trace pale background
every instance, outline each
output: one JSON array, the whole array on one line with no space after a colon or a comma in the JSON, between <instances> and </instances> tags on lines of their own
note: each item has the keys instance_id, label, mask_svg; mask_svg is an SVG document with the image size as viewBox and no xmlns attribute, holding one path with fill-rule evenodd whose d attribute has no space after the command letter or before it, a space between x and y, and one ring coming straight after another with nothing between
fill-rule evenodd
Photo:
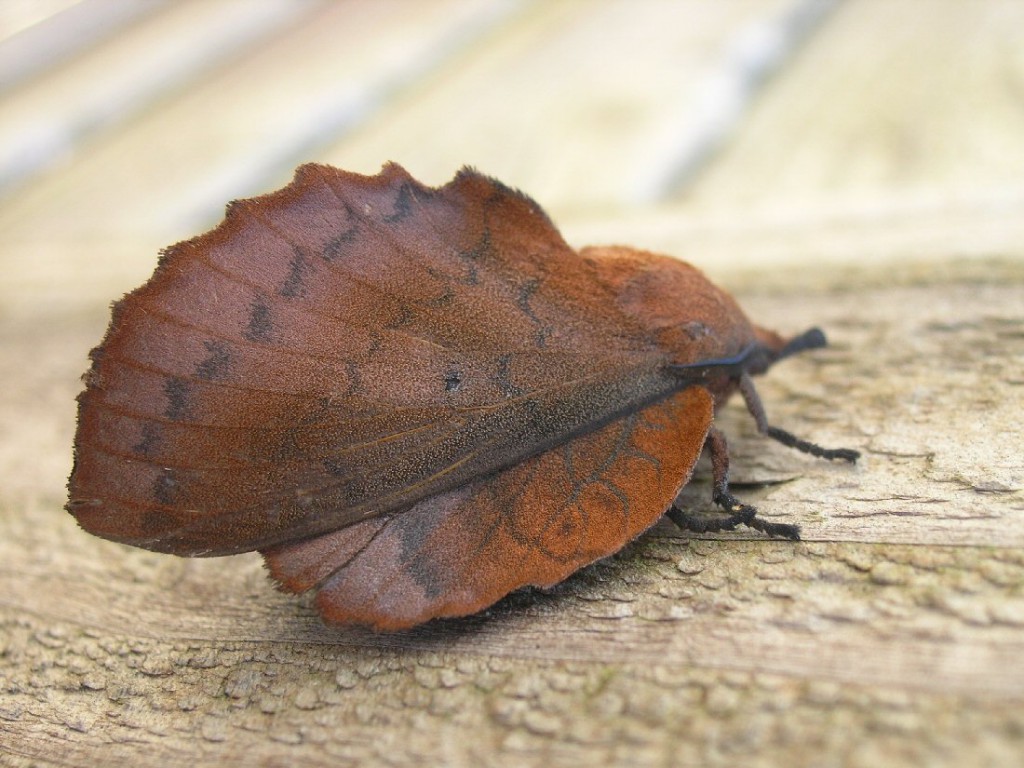
<instances>
[{"instance_id":1,"label":"pale background","mask_svg":"<svg viewBox=\"0 0 1024 768\"><path fill-rule=\"evenodd\" d=\"M1019 0L428 0L79 0L5 0L0 15L0 765L556 765L1019 766L1024 752L1024 3ZM87 536L62 509L80 376L106 325L109 302L149 276L160 248L215 225L227 200L273 190L309 159L368 173L395 159L426 183L441 184L467 163L528 192L546 207L572 244L622 241L690 259L735 293L756 320L786 333L823 325L834 346L779 367L760 387L772 420L806 437L864 451L858 468L830 465L765 442L737 408L721 420L734 445L734 489L773 518L802 524L805 543L770 542L750 533L696 537L662 524L620 555L585 571L549 594L518 593L482 617L388 637L323 627L304 601L275 592L256 556L190 561L133 550ZM706 471L685 496L696 509L710 510Z\"/></svg>"}]
</instances>

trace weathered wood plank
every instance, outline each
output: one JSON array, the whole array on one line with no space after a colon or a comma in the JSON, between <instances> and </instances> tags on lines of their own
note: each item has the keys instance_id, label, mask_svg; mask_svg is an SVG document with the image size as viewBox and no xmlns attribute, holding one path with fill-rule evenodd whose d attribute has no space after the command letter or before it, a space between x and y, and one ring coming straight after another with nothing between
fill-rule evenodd
<instances>
[{"instance_id":1,"label":"weathered wood plank","mask_svg":"<svg viewBox=\"0 0 1024 768\"><path fill-rule=\"evenodd\" d=\"M491 658L438 649L417 652L294 644L270 646L227 641L215 649L198 643L118 638L65 625L43 625L26 618L9 632L8 649L27 662L59 655L65 662L7 682L20 695L3 713L9 764L136 765L142 760L167 765L421 765L426 762L454 765L743 765L1017 765L1019 712L1002 701L894 687L802 681L765 670L755 673L674 667L622 659L614 664Z\"/></svg>"},{"instance_id":2,"label":"weathered wood plank","mask_svg":"<svg viewBox=\"0 0 1024 768\"><path fill-rule=\"evenodd\" d=\"M681 196L632 212L608 193L642 169L677 104L665 102L666 87L699 86L699 71L748 25L796 7L776 0L736 3L543 3L502 6L447 0L437 3L340 3L87 144L82 153L0 209L0 765L407 765L1018 765L1024 741L1024 334L1024 192L1014 83L1020 79L1019 2L936 2L925 17L914 3L842 3L756 105L731 147ZM329 148L332 160L367 171L392 156L435 183L469 160L522 186L551 208L573 243L625 241L686 257L733 290L757 321L791 332L822 324L835 345L782 365L759 385L772 421L812 439L865 451L858 468L822 463L763 441L738 407L720 416L734 450L734 490L775 519L800 522L807 541L794 545L741 534L692 538L661 524L629 549L547 593L517 593L486 615L389 637L323 627L303 601L274 591L256 556L182 561L89 538L62 509L80 373L107 320L106 303L150 273L157 248L215 220L232 184L264 192L278 182L252 181L327 134L309 119L337 114L354 92L379 96L346 139ZM710 510L706 473L684 494L687 504ZM180 137L199 124L209 143ZM451 44L451 58L421 58Z\"/></svg>"},{"instance_id":3,"label":"weathered wood plank","mask_svg":"<svg viewBox=\"0 0 1024 768\"><path fill-rule=\"evenodd\" d=\"M419 176L437 184L448 179L455 169L467 163L535 195L559 220L579 210L614 210L636 203L636 184L664 162L665 132L675 125L683 108L697 98L706 76L716 68L721 51L746 26L770 18L791 4L786 0L745 0L727 3L709 3L698 0L671 3L583 2L545 3L487 46L481 46L442 79L397 99L358 132L325 151L325 159L341 166L372 169L391 158L407 164Z\"/></svg>"},{"instance_id":4,"label":"weathered wood plank","mask_svg":"<svg viewBox=\"0 0 1024 768\"><path fill-rule=\"evenodd\" d=\"M32 81L0 102L0 195L14 195L19 186L82 151L89 141L110 131L175 92L189 87L217 68L312 9L311 0L270 0L256 4L238 0L205 0L201 2L179 2L149 16L76 57L72 64ZM108 15L136 17L146 7L120 3L106 10ZM95 2L73 7L76 18L92 18ZM43 40L37 42L42 47L72 45L76 40ZM64 32L75 37L91 32L72 27ZM129 19L111 18L104 21L112 26Z\"/></svg>"},{"instance_id":5,"label":"weathered wood plank","mask_svg":"<svg viewBox=\"0 0 1024 768\"><path fill-rule=\"evenodd\" d=\"M379 0L374 2L330 3L281 32L271 45L259 45L226 66L212 69L192 87L169 97L128 124L113 125L57 173L25 186L0 209L0 232L14 241L45 231L49 240L138 237L149 252L218 221L229 199L261 193L285 183L297 162L314 159L305 152L325 130L334 136L360 120L395 89L419 80L489 26L501 23L509 3L496 5L485 0L447 0L412 4L396 0Z\"/></svg>"},{"instance_id":6,"label":"weathered wood plank","mask_svg":"<svg viewBox=\"0 0 1024 768\"><path fill-rule=\"evenodd\" d=\"M0 10L0 93L8 91L64 62L73 61L90 48L156 10L166 0L33 0L33 2L7 2Z\"/></svg>"},{"instance_id":7,"label":"weathered wood plank","mask_svg":"<svg viewBox=\"0 0 1024 768\"><path fill-rule=\"evenodd\" d=\"M759 100L727 149L681 195L686 208L734 211L760 208L791 209L829 199L867 205L902 194L914 197L943 195L955 199L1009 186L1018 188L1024 168L1024 112L1020 107L1020 85L1024 72L1024 53L1020 31L1024 26L1024 5L1013 0L970 3L948 0L924 3L866 0L840 4L770 90L770 96Z\"/></svg>"},{"instance_id":8,"label":"weathered wood plank","mask_svg":"<svg viewBox=\"0 0 1024 768\"><path fill-rule=\"evenodd\" d=\"M747 306L775 324L823 321L838 340L836 349L788 363L761 386L773 418L800 433L866 450L859 469L831 466L764 445L735 413L725 420L736 448L736 480L769 480L766 487L743 489L767 514L804 523L809 542L797 545L730 536L698 541L661 527L617 557L587 570L548 594L518 594L484 616L391 637L324 628L301 602L272 590L256 557L191 561L140 552L86 537L60 509L79 351L93 329L72 317L47 330L8 327L4 388L18 405L4 417L3 463L9 474L0 498L0 613L3 617L3 728L14 755L48 757L55 736L76 762L135 760L141 748L173 765L221 761L227 749L271 762L293 754L324 763L337 753L367 760L385 747L373 733L479 733L499 761L537 764L567 754L608 763L627 742L641 745L631 764L658 764L657 754L689 751L705 762L723 749L747 758L769 751L797 759L808 747L787 737L792 718L816 712L819 725L804 735L819 747L858 752L851 736L829 736L839 706L845 733L867 737L882 716L910 719L913 739L897 728L892 741L940 764L983 754L1004 761L1023 722L1024 590L1020 397L1023 324L1019 299L1024 276L1019 267L969 287L935 278L882 287L860 286L847 275L844 286L802 292L800 298L779 287L744 296ZM447 755L433 738L400 740L399 763L414 753ZM759 740L733 742L752 719L762 724ZM686 499L707 509L707 486L697 483ZM876 734L868 740L889 759L898 753ZM36 362L30 377L19 363L29 356ZM601 739L593 718L616 737Z\"/></svg>"}]
</instances>

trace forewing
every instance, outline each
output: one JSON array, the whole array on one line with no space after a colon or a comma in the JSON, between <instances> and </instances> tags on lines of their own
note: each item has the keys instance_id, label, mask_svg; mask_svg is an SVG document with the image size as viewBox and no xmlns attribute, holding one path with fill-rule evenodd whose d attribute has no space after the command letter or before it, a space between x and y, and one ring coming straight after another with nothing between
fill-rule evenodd
<instances>
[{"instance_id":1,"label":"forewing","mask_svg":"<svg viewBox=\"0 0 1024 768\"><path fill-rule=\"evenodd\" d=\"M290 186L272 195L233 204L219 228L167 251L153 279L118 303L80 399L75 468L70 479L69 509L87 530L108 538L177 554L228 554L320 534L409 505L515 462L667 394L671 387L658 353L624 322L592 267L569 248L535 202L469 170L441 189L426 188L393 164L371 178L319 166L303 166Z\"/></svg>"},{"instance_id":2,"label":"forewing","mask_svg":"<svg viewBox=\"0 0 1024 768\"><path fill-rule=\"evenodd\" d=\"M318 590L316 606L327 621L392 630L403 629L433 618L467 615L485 608L519 586L553 586L586 564L614 553L660 518L689 477L712 419L713 401L707 390L694 387L499 472L423 500L404 511L369 520L317 538L264 551L272 575L290 591Z\"/></svg>"}]
</instances>

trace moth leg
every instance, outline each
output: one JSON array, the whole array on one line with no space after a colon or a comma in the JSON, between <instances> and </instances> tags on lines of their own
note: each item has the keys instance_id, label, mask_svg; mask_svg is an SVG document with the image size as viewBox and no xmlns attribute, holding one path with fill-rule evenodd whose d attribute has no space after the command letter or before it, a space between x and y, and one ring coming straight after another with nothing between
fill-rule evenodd
<instances>
[{"instance_id":1,"label":"moth leg","mask_svg":"<svg viewBox=\"0 0 1024 768\"><path fill-rule=\"evenodd\" d=\"M857 450L843 448L837 449L828 449L811 442L803 440L789 432L769 424L764 408L750 375L744 371L739 378L739 389L749 411L754 419L759 432L781 443L786 446L817 457L829 459L840 459L853 463L861 456Z\"/></svg>"},{"instance_id":2,"label":"moth leg","mask_svg":"<svg viewBox=\"0 0 1024 768\"><path fill-rule=\"evenodd\" d=\"M743 503L730 493L728 487L729 456L727 443L724 434L712 425L708 432L705 443L709 450L712 463L713 487L713 502L729 513L729 517L718 519L705 519L697 517L672 504L667 513L670 519L682 529L701 533L733 530L739 525L746 525L770 536L785 538L796 541L800 540L799 527L795 525L768 522L758 518L756 508Z\"/></svg>"}]
</instances>

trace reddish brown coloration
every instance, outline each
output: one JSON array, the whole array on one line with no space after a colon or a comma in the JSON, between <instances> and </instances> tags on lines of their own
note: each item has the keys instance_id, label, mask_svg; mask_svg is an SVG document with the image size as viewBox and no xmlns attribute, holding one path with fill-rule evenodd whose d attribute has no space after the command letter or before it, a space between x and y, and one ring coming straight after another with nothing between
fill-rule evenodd
<instances>
[{"instance_id":1,"label":"reddish brown coloration","mask_svg":"<svg viewBox=\"0 0 1024 768\"><path fill-rule=\"evenodd\" d=\"M230 205L225 221L211 232L167 250L153 279L118 303L82 393L68 508L86 530L112 540L179 555L221 555L261 549L275 578L290 591L318 590L317 607L327 620L397 630L437 617L472 614L523 585L553 585L581 567L620 549L672 508L673 519L706 530L745 524L795 539L796 528L763 523L728 493L725 439L712 430L716 501L732 515L718 525L696 522L671 506L702 450L717 406L739 388L764 432L794 447L831 458L854 459L854 452L823 450L768 425L749 379L783 355L825 343L817 331L790 341L752 326L732 299L683 262L626 248L570 249L534 201L470 170L438 189L423 186L394 164L373 178L308 164L283 191Z\"/></svg>"}]
</instances>

